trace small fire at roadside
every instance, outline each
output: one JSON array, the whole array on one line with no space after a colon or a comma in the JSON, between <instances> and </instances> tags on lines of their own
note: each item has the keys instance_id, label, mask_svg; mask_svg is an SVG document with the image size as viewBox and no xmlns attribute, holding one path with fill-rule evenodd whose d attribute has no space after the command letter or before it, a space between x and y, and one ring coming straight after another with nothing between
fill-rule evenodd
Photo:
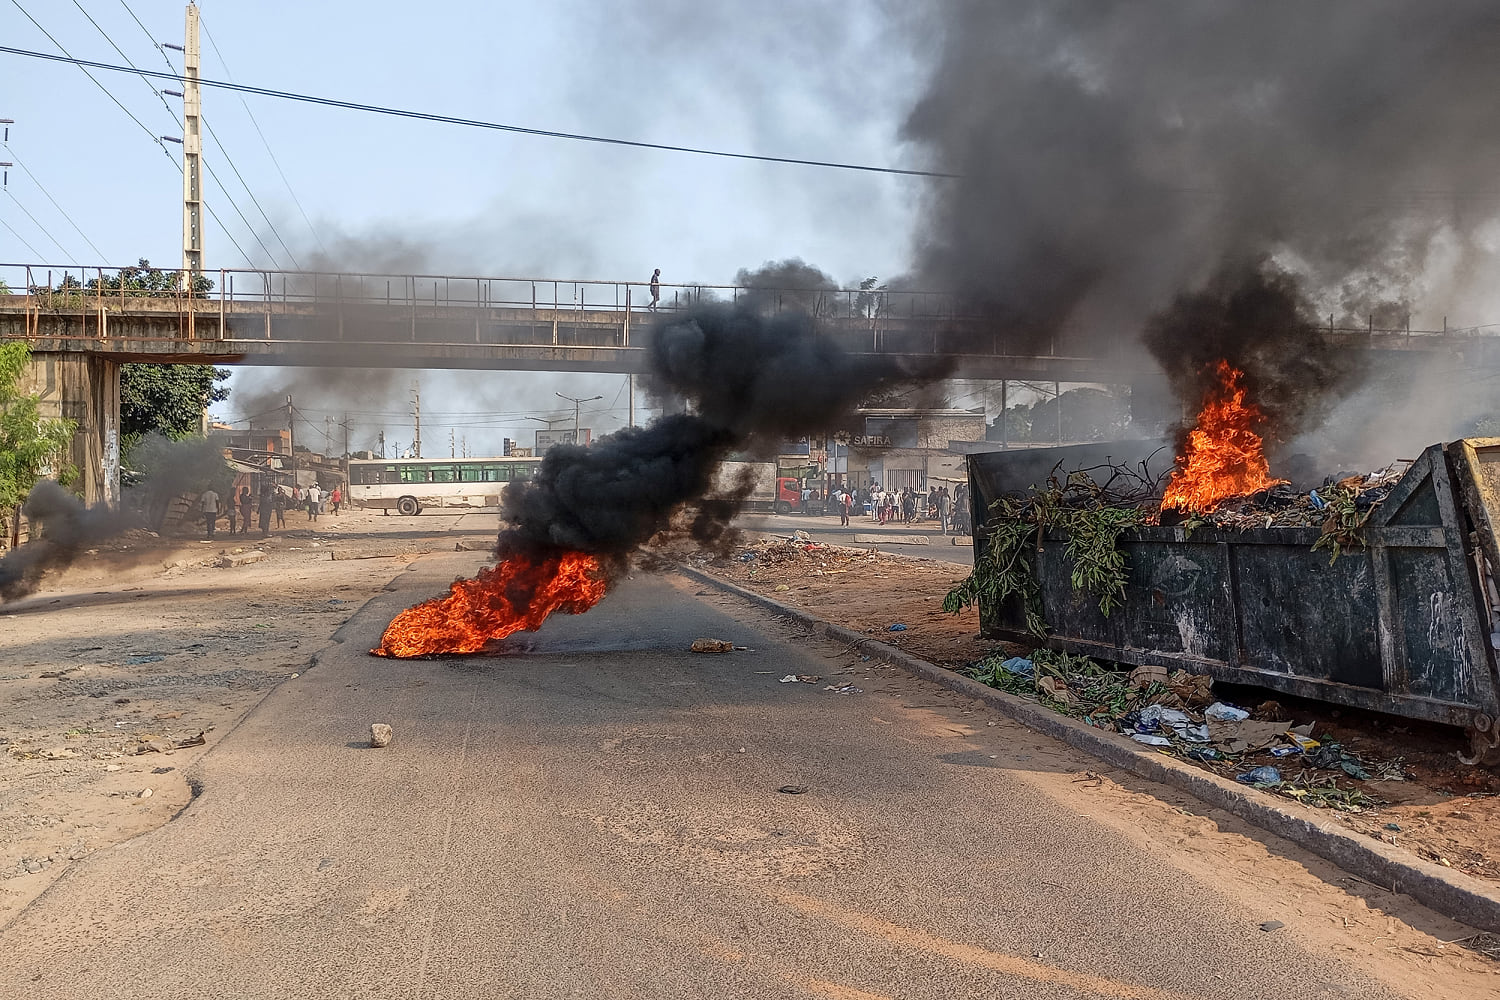
<instances>
[{"instance_id":1,"label":"small fire at roadside","mask_svg":"<svg viewBox=\"0 0 1500 1000\"><path fill-rule=\"evenodd\" d=\"M555 610L577 615L590 609L605 596L610 582L601 560L583 552L555 551L540 556L514 555L492 567L483 568L474 578L454 581L447 596L430 600L404 611L390 622L373 654L393 658L480 653L489 645L518 631L535 631Z\"/></svg>"},{"instance_id":2,"label":"small fire at roadside","mask_svg":"<svg viewBox=\"0 0 1500 1000\"><path fill-rule=\"evenodd\" d=\"M1161 509L1201 513L1210 512L1227 500L1265 490L1286 482L1271 477L1261 437L1254 428L1263 422L1262 411L1253 403L1246 402L1242 371L1222 359L1217 365L1218 384L1209 391L1164 493Z\"/></svg>"}]
</instances>

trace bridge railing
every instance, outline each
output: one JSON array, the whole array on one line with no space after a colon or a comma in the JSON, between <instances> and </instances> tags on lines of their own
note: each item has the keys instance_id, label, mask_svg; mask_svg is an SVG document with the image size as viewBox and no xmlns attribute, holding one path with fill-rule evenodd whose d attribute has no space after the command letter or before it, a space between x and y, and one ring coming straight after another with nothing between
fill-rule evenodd
<instances>
[{"instance_id":1,"label":"bridge railing","mask_svg":"<svg viewBox=\"0 0 1500 1000\"><path fill-rule=\"evenodd\" d=\"M591 279L393 273L230 269L204 272L191 292L184 287L179 270L157 268L0 263L0 279L12 294L27 295L41 309L128 307L133 301L169 299L180 302L183 310L206 311L208 302L268 307L335 303L401 308L483 307L586 311L651 311L653 303L650 282ZM826 319L947 319L961 315L950 295L922 290L819 288L664 282L659 284L656 309L683 309L706 303L751 301L770 310L795 309Z\"/></svg>"},{"instance_id":2,"label":"bridge railing","mask_svg":"<svg viewBox=\"0 0 1500 1000\"><path fill-rule=\"evenodd\" d=\"M992 318L964 310L949 295L919 290L812 288L660 283L655 302L648 282L591 279L235 269L204 272L188 288L179 271L155 268L0 263L0 309L21 300L26 317L25 334L34 337L44 315L74 317L68 326L86 336L106 336L114 311L174 315L185 339L343 339L346 315L392 330L391 320L409 323L407 339L418 340L418 323L456 328L457 317L474 327L466 343L549 343L565 346L629 346L629 326L653 312L681 310L709 302L752 302L761 309L804 311L831 324L852 349L881 352L1056 357L1068 354L1066 347L999 330ZM1475 337L1500 335L1500 323L1463 328L1419 329L1340 324L1330 316L1324 328L1336 344L1398 349L1421 337ZM338 315L337 330L309 332L307 322L277 330L274 317ZM575 331L590 324L620 324L618 333L605 337ZM522 314L519 323L483 329L501 311ZM1120 337L1115 348L1123 355L1131 338ZM562 316L575 332L559 331Z\"/></svg>"}]
</instances>

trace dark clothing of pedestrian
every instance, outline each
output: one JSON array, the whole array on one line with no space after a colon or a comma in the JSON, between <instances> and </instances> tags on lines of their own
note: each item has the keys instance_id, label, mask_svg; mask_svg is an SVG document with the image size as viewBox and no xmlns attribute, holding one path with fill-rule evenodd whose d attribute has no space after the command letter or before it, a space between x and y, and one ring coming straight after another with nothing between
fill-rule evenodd
<instances>
[{"instance_id":1,"label":"dark clothing of pedestrian","mask_svg":"<svg viewBox=\"0 0 1500 1000\"><path fill-rule=\"evenodd\" d=\"M249 487L243 487L239 497L239 503L241 518L241 533L248 535L253 515L253 502Z\"/></svg>"},{"instance_id":2,"label":"dark clothing of pedestrian","mask_svg":"<svg viewBox=\"0 0 1500 1000\"><path fill-rule=\"evenodd\" d=\"M263 536L270 533L270 523L274 506L274 492L270 490L262 490L259 500L258 512L259 516L259 529Z\"/></svg>"},{"instance_id":3,"label":"dark clothing of pedestrian","mask_svg":"<svg viewBox=\"0 0 1500 1000\"><path fill-rule=\"evenodd\" d=\"M288 505L289 499L284 492L278 489L275 493L273 504L277 528L282 528L286 527L284 515Z\"/></svg>"},{"instance_id":4,"label":"dark clothing of pedestrian","mask_svg":"<svg viewBox=\"0 0 1500 1000\"><path fill-rule=\"evenodd\" d=\"M658 307L660 292L660 269L655 269L651 278L649 285L651 296L651 300L648 306L648 310L655 311Z\"/></svg>"}]
</instances>

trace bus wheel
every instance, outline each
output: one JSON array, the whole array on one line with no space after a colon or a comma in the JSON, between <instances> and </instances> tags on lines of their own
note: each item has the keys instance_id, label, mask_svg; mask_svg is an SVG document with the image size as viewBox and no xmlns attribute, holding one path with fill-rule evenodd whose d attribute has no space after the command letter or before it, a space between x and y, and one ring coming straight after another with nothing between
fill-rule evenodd
<instances>
[{"instance_id":1,"label":"bus wheel","mask_svg":"<svg viewBox=\"0 0 1500 1000\"><path fill-rule=\"evenodd\" d=\"M407 496L408 497L401 497L398 501L397 508L400 514L407 516L414 516L420 512L420 506L415 498Z\"/></svg>"},{"instance_id":2,"label":"bus wheel","mask_svg":"<svg viewBox=\"0 0 1500 1000\"><path fill-rule=\"evenodd\" d=\"M785 501L777 501L774 505L774 512L780 515L786 515L791 513L791 506L789 502Z\"/></svg>"}]
</instances>

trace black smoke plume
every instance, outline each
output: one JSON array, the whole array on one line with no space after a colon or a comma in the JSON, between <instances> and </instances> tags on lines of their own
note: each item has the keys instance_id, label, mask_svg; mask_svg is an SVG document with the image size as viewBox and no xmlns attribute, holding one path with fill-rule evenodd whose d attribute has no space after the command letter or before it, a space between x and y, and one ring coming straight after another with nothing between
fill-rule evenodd
<instances>
[{"instance_id":1,"label":"black smoke plume","mask_svg":"<svg viewBox=\"0 0 1500 1000\"><path fill-rule=\"evenodd\" d=\"M1003 332L1072 352L1108 355L1165 309L1150 338L1158 360L1195 352L1199 331L1180 321L1186 310L1217 332L1241 322L1235 316L1208 316L1214 304L1241 310L1257 297L1254 281L1238 296L1226 288L1224 273L1244 274L1238 262L1271 259L1286 273L1270 284L1340 325L1400 325L1410 316L1410 302L1442 294L1429 320L1433 326L1458 297L1483 295L1496 208L1491 167L1500 146L1490 97L1500 89L1500 13L1491 0L1319 0L1108 2L1104 0L958 0L913 12L912 37L937 39L939 58L923 95L904 124L928 166L961 176L933 182L916 246L920 280L992 315ZM1306 391L1346 392L1358 380L1309 372L1294 359L1305 342L1277 335L1231 362L1249 364L1285 350L1257 375L1261 391L1285 397ZM1272 407L1303 426L1317 416L1282 398Z\"/></svg>"},{"instance_id":2,"label":"black smoke plume","mask_svg":"<svg viewBox=\"0 0 1500 1000\"><path fill-rule=\"evenodd\" d=\"M34 538L0 558L0 601L11 601L33 593L46 571L65 567L73 562L83 550L137 525L135 517L103 506L88 507L76 497L51 480L41 480L33 487L21 510L29 520Z\"/></svg>"},{"instance_id":3,"label":"black smoke plume","mask_svg":"<svg viewBox=\"0 0 1500 1000\"><path fill-rule=\"evenodd\" d=\"M1182 294L1149 321L1142 340L1163 369L1178 398L1193 404L1218 385L1217 363L1225 359L1244 372L1248 398L1258 406L1265 419L1261 431L1272 446L1288 442L1307 429L1320 425L1334 404L1363 373L1358 354L1331 344L1317 323L1295 277L1265 261L1224 268L1201 290Z\"/></svg>"},{"instance_id":4,"label":"black smoke plume","mask_svg":"<svg viewBox=\"0 0 1500 1000\"><path fill-rule=\"evenodd\" d=\"M915 371L886 359L853 356L818 331L807 314L783 312L769 317L744 306L712 305L660 323L651 333L647 349L650 391L686 398L693 412L660 417L645 428L629 428L597 440L590 447L558 445L548 451L531 482L513 485L505 494L501 515L509 526L499 535L500 558L564 549L587 552L617 565L670 522L679 509L709 493L715 469L732 451L770 453L781 440L832 428L868 394L897 383L940 377L941 370ZM739 505L730 497L698 504L689 533L707 546L722 538Z\"/></svg>"}]
</instances>

